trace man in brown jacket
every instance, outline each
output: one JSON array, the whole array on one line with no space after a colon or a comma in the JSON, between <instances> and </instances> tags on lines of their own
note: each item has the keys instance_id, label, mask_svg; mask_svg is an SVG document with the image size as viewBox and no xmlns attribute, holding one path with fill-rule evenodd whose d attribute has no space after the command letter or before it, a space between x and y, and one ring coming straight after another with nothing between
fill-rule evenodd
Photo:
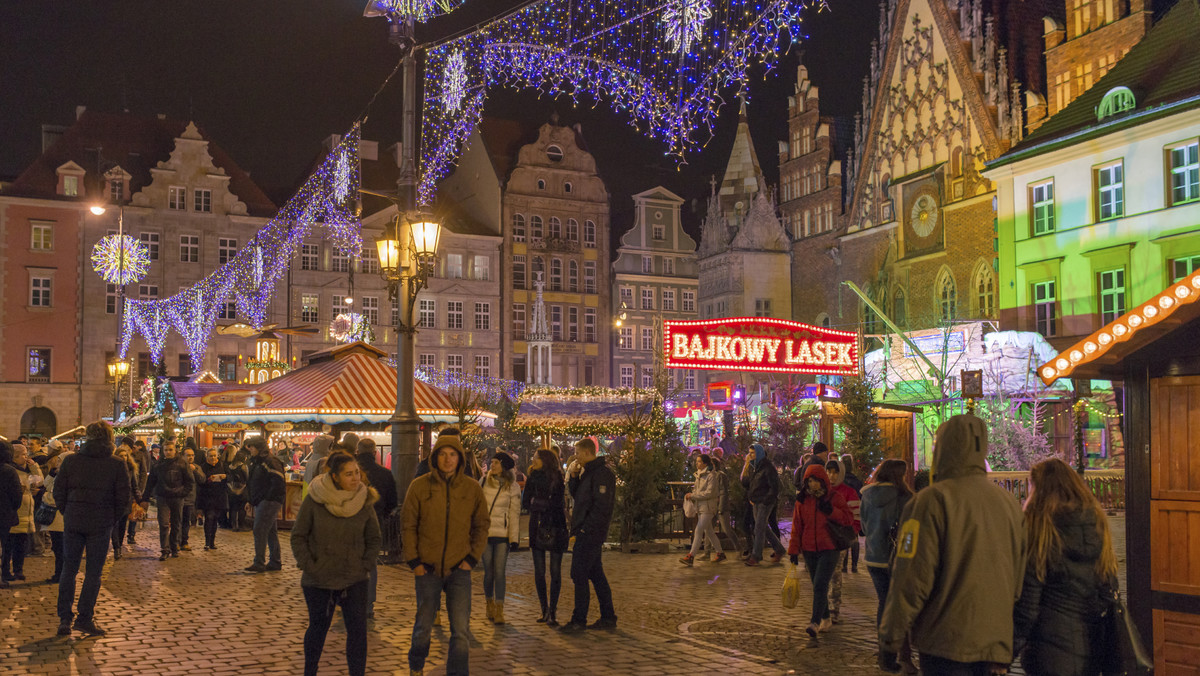
<instances>
[{"instance_id":1,"label":"man in brown jacket","mask_svg":"<svg viewBox=\"0 0 1200 676\"><path fill-rule=\"evenodd\" d=\"M972 415L956 415L938 428L934 453L932 485L916 494L905 508L898 537L891 583L880 627L881 652L894 654L908 633L919 651L922 673L931 676L984 676L991 673L1006 673L1013 656L1013 605L1020 596L1024 573L1025 549L1022 509L1012 495L989 480L986 473L987 433L983 421Z\"/></svg>"},{"instance_id":2,"label":"man in brown jacket","mask_svg":"<svg viewBox=\"0 0 1200 676\"><path fill-rule=\"evenodd\" d=\"M441 592L446 593L451 635L447 660L447 676L468 675L471 571L481 557L487 541L490 519L481 486L464 473L466 455L457 436L445 435L439 437L432 450L432 471L413 480L407 491L402 511L402 535L403 557L416 576L417 610L409 654L410 675L421 676L429 650L432 625L441 603Z\"/></svg>"}]
</instances>

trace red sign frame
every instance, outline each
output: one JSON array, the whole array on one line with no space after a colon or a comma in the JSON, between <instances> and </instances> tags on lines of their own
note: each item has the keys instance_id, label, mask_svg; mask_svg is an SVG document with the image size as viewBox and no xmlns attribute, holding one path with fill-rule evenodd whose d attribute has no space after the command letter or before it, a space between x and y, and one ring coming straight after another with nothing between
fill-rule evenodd
<instances>
[{"instance_id":1,"label":"red sign frame","mask_svg":"<svg viewBox=\"0 0 1200 676\"><path fill-rule=\"evenodd\" d=\"M859 346L857 333L830 329L793 321L758 317L742 317L707 320L663 321L664 363L667 368L803 373L850 376L859 375Z\"/></svg>"}]
</instances>

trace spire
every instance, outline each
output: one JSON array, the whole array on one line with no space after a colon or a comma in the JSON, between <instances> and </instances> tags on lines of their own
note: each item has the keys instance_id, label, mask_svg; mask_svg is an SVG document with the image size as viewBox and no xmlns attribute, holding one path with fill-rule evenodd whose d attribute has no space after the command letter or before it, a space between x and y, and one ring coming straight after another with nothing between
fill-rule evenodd
<instances>
[{"instance_id":1,"label":"spire","mask_svg":"<svg viewBox=\"0 0 1200 676\"><path fill-rule=\"evenodd\" d=\"M549 329L543 295L544 283L541 272L534 273L536 294L527 346L527 355L526 382L536 385L552 385L552 336Z\"/></svg>"},{"instance_id":2,"label":"spire","mask_svg":"<svg viewBox=\"0 0 1200 676\"><path fill-rule=\"evenodd\" d=\"M702 225L701 239L697 252L698 258L706 258L723 252L728 248L729 240L729 231L726 221L722 212L718 195L714 192L708 201L707 213Z\"/></svg>"},{"instance_id":3,"label":"spire","mask_svg":"<svg viewBox=\"0 0 1200 676\"><path fill-rule=\"evenodd\" d=\"M534 304L529 337L530 342L547 342L551 341L543 295L545 283L542 277L543 272L534 272L535 279L536 299Z\"/></svg>"}]
</instances>

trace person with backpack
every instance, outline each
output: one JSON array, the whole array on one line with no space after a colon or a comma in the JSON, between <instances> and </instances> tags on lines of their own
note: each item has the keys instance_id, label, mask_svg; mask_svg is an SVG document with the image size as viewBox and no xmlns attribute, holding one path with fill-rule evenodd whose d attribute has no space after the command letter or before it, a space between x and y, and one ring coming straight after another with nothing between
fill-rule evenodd
<instances>
[{"instance_id":1,"label":"person with backpack","mask_svg":"<svg viewBox=\"0 0 1200 676\"><path fill-rule=\"evenodd\" d=\"M154 495L157 503L160 543L160 561L165 561L169 558L178 557L180 542L184 500L192 489L194 482L192 471L182 457L178 455L174 440L165 440L163 447L163 457L154 467L149 476L147 483L147 495Z\"/></svg>"},{"instance_id":2,"label":"person with backpack","mask_svg":"<svg viewBox=\"0 0 1200 676\"><path fill-rule=\"evenodd\" d=\"M754 536L751 554L744 562L746 566L758 566L762 557L764 545L769 542L775 552L771 559L772 563L778 563L787 551L777 534L770 526L770 516L777 508L780 485L778 472L766 453L762 445L757 443L752 445L753 454L748 454L746 463L742 473L742 481L747 493L747 497L753 507L754 525Z\"/></svg>"},{"instance_id":3,"label":"person with backpack","mask_svg":"<svg viewBox=\"0 0 1200 676\"><path fill-rule=\"evenodd\" d=\"M853 516L843 496L832 489L826 469L819 465L811 464L805 469L793 513L792 529L788 552L794 566L802 552L813 587L813 606L806 632L814 638L832 626L829 604L829 586L841 552L830 531L829 521L847 527L853 525Z\"/></svg>"},{"instance_id":4,"label":"person with backpack","mask_svg":"<svg viewBox=\"0 0 1200 676\"><path fill-rule=\"evenodd\" d=\"M715 531L713 524L720 502L720 493L719 480L711 458L708 454L697 454L696 459L697 473L693 491L685 495L685 500L692 500L696 506L698 519L694 531L693 541L689 553L679 560L686 566L691 567L703 541L707 538L712 549L712 562L724 561L726 557Z\"/></svg>"},{"instance_id":5,"label":"person with backpack","mask_svg":"<svg viewBox=\"0 0 1200 676\"><path fill-rule=\"evenodd\" d=\"M907 482L907 462L899 459L886 459L875 469L873 481L865 486L862 493L860 513L865 542L864 561L878 596L876 623L878 629L890 586L892 558L896 548L896 541L903 509L914 494ZM901 648L900 654L880 652L878 659L880 669L890 673L904 672L915 674L916 668L911 661L910 651Z\"/></svg>"}]
</instances>

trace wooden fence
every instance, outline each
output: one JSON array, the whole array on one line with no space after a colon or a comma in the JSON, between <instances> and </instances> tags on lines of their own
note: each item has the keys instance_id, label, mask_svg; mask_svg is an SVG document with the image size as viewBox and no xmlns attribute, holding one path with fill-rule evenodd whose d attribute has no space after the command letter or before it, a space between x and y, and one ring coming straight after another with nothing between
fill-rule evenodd
<instances>
[{"instance_id":1,"label":"wooden fence","mask_svg":"<svg viewBox=\"0 0 1200 676\"><path fill-rule=\"evenodd\" d=\"M1083 478L1104 509L1109 510L1125 510L1125 470L1106 470L1086 470ZM1030 473L1026 471L996 471L988 474L993 482L1011 492L1023 504L1029 494L1029 483Z\"/></svg>"}]
</instances>

